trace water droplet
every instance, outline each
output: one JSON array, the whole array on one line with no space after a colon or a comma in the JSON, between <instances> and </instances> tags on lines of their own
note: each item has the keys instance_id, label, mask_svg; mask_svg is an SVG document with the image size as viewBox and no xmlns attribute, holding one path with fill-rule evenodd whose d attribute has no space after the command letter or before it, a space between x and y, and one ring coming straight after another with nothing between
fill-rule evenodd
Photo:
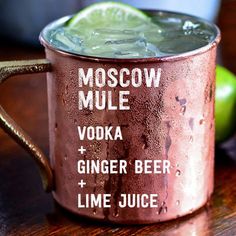
<instances>
[{"instance_id":1,"label":"water droplet","mask_svg":"<svg viewBox=\"0 0 236 236\"><path fill-rule=\"evenodd\" d=\"M97 213L97 209L95 209L97 208L93 209L93 214L96 215Z\"/></svg>"},{"instance_id":2,"label":"water droplet","mask_svg":"<svg viewBox=\"0 0 236 236\"><path fill-rule=\"evenodd\" d=\"M165 213L163 214L167 213L168 209L167 206L161 206L158 212L158 214Z\"/></svg>"},{"instance_id":3,"label":"water droplet","mask_svg":"<svg viewBox=\"0 0 236 236\"><path fill-rule=\"evenodd\" d=\"M133 159L131 159L128 161L129 165L134 165L136 160L138 159L135 158Z\"/></svg>"},{"instance_id":4,"label":"water droplet","mask_svg":"<svg viewBox=\"0 0 236 236\"><path fill-rule=\"evenodd\" d=\"M77 119L74 119L74 123L77 124Z\"/></svg>"},{"instance_id":5,"label":"water droplet","mask_svg":"<svg viewBox=\"0 0 236 236\"><path fill-rule=\"evenodd\" d=\"M191 144L193 141L193 136L190 136L189 141Z\"/></svg>"},{"instance_id":6,"label":"water droplet","mask_svg":"<svg viewBox=\"0 0 236 236\"><path fill-rule=\"evenodd\" d=\"M178 199L176 202L177 207L180 203L180 201Z\"/></svg>"},{"instance_id":7,"label":"water droplet","mask_svg":"<svg viewBox=\"0 0 236 236\"><path fill-rule=\"evenodd\" d=\"M59 124L55 123L55 131L57 131L58 125Z\"/></svg>"},{"instance_id":8,"label":"water droplet","mask_svg":"<svg viewBox=\"0 0 236 236\"><path fill-rule=\"evenodd\" d=\"M166 206L163 208L163 213L167 213L168 209Z\"/></svg>"},{"instance_id":9,"label":"water droplet","mask_svg":"<svg viewBox=\"0 0 236 236\"><path fill-rule=\"evenodd\" d=\"M177 169L176 174L177 177L181 175L181 171L179 169L178 171Z\"/></svg>"},{"instance_id":10,"label":"water droplet","mask_svg":"<svg viewBox=\"0 0 236 236\"><path fill-rule=\"evenodd\" d=\"M144 134L142 134L141 138L143 142L142 149L147 149L149 145L148 144L148 137Z\"/></svg>"},{"instance_id":11,"label":"water droplet","mask_svg":"<svg viewBox=\"0 0 236 236\"><path fill-rule=\"evenodd\" d=\"M64 98L63 99L62 97L62 102L65 106L66 102Z\"/></svg>"},{"instance_id":12,"label":"water droplet","mask_svg":"<svg viewBox=\"0 0 236 236\"><path fill-rule=\"evenodd\" d=\"M158 214L165 213L167 213L168 209L166 205L166 203L167 202L163 201L161 207L159 209Z\"/></svg>"},{"instance_id":13,"label":"water droplet","mask_svg":"<svg viewBox=\"0 0 236 236\"><path fill-rule=\"evenodd\" d=\"M181 106L180 113L180 114L184 115L186 111L186 106Z\"/></svg>"},{"instance_id":14,"label":"water droplet","mask_svg":"<svg viewBox=\"0 0 236 236\"><path fill-rule=\"evenodd\" d=\"M66 85L65 90L65 94L68 94L68 85Z\"/></svg>"},{"instance_id":15,"label":"water droplet","mask_svg":"<svg viewBox=\"0 0 236 236\"><path fill-rule=\"evenodd\" d=\"M68 157L65 153L64 160L67 161Z\"/></svg>"},{"instance_id":16,"label":"water droplet","mask_svg":"<svg viewBox=\"0 0 236 236\"><path fill-rule=\"evenodd\" d=\"M179 98L179 96L176 96L175 98L178 103L179 101L180 106L182 106L186 104L187 102L188 101L184 98L180 99L182 98Z\"/></svg>"},{"instance_id":17,"label":"water droplet","mask_svg":"<svg viewBox=\"0 0 236 236\"><path fill-rule=\"evenodd\" d=\"M191 117L189 120L189 125L191 130L193 131L194 127L194 118Z\"/></svg>"},{"instance_id":18,"label":"water droplet","mask_svg":"<svg viewBox=\"0 0 236 236\"><path fill-rule=\"evenodd\" d=\"M118 217L119 216L119 212L118 211L114 213L113 214L114 217Z\"/></svg>"},{"instance_id":19,"label":"water droplet","mask_svg":"<svg viewBox=\"0 0 236 236\"><path fill-rule=\"evenodd\" d=\"M201 125L205 123L205 121L202 117L202 119L200 119L199 124Z\"/></svg>"}]
</instances>

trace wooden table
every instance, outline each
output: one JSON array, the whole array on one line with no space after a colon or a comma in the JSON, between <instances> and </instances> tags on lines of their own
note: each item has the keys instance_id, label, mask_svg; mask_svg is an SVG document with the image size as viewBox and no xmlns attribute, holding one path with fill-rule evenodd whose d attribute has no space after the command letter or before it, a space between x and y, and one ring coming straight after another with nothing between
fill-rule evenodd
<instances>
[{"instance_id":1,"label":"wooden table","mask_svg":"<svg viewBox=\"0 0 236 236\"><path fill-rule=\"evenodd\" d=\"M24 151L16 144L0 129L0 236L9 235L103 235L184 235L225 235L230 236L236 235L236 162L228 156L236 157L236 142L234 138L227 146L227 152L220 150L216 150L215 192L209 204L193 214L177 220L156 224L140 226L124 226L103 224L77 217L67 212L58 206L53 200L51 194L47 194L43 191L37 169L34 163ZM46 82L44 73L35 75L27 75L14 77L2 85L0 89L0 103L33 138L48 155L48 138ZM18 45L14 43L2 42L0 48L0 60L43 58L44 54L42 49L37 49ZM228 26L224 28L225 19L224 16L220 22L222 26L224 36L224 29L226 37L222 42L226 41L228 46L229 39L235 36ZM231 61L232 55L227 55L227 46L223 54L223 63L230 66L232 70L236 71L236 65ZM226 7L228 7L230 1L226 1Z\"/></svg>"}]
</instances>

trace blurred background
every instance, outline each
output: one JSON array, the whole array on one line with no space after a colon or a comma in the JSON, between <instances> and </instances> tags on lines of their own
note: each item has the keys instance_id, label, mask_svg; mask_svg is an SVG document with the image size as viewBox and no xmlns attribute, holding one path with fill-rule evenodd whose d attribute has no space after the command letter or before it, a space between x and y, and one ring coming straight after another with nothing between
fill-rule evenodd
<instances>
[{"instance_id":1,"label":"blurred background","mask_svg":"<svg viewBox=\"0 0 236 236\"><path fill-rule=\"evenodd\" d=\"M1 36L17 39L27 43L36 44L38 43L38 35L42 28L51 21L65 15L76 13L80 9L92 3L101 1L87 0L82 1L78 0L29 0L20 0L20 4L18 0L0 0L0 6L1 12L0 16ZM157 9L175 11L196 15L209 20L210 21L214 21L216 20L220 5L220 0L182 0L180 5L180 0L147 0L143 1L131 0L121 0L120 2L128 3L136 7L144 9Z\"/></svg>"}]
</instances>

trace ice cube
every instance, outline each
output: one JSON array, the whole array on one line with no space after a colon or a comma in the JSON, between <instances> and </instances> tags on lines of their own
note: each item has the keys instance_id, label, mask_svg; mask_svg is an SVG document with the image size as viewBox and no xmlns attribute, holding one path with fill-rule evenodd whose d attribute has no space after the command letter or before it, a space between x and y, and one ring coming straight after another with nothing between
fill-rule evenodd
<instances>
[{"instance_id":1,"label":"ice cube","mask_svg":"<svg viewBox=\"0 0 236 236\"><path fill-rule=\"evenodd\" d=\"M58 28L58 29L52 32L51 36L50 43L52 43L61 49L65 49L66 48L67 50L79 52L81 48L82 42L82 41L79 36L66 31L64 28Z\"/></svg>"},{"instance_id":2,"label":"ice cube","mask_svg":"<svg viewBox=\"0 0 236 236\"><path fill-rule=\"evenodd\" d=\"M186 20L183 25L182 28L184 31L188 30L192 30L197 28L201 25L198 23L193 23L192 21L188 20Z\"/></svg>"},{"instance_id":3,"label":"ice cube","mask_svg":"<svg viewBox=\"0 0 236 236\"><path fill-rule=\"evenodd\" d=\"M129 39L114 40L109 40L105 42L105 45L110 45L114 44L112 45L128 44L136 43L140 41L140 38L127 38Z\"/></svg>"}]
</instances>

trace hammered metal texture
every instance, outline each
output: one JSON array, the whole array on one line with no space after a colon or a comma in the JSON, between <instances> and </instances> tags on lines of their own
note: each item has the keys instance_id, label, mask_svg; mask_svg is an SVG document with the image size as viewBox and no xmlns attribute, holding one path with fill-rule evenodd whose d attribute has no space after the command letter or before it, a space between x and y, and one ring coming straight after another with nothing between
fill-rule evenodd
<instances>
[{"instance_id":1,"label":"hammered metal texture","mask_svg":"<svg viewBox=\"0 0 236 236\"><path fill-rule=\"evenodd\" d=\"M213 192L214 148L214 103L216 44L212 44L210 49L204 50L197 54L175 60L163 61L153 60L137 62L122 60L118 63L111 59L107 62L90 60L79 56L73 57L47 47L46 56L53 66L53 71L47 74L48 91L50 150L50 158L55 180L55 189L53 195L57 202L65 208L79 215L110 222L128 224L138 224L151 223L173 219L189 214L203 206L208 200ZM78 93L81 89L78 84L78 68L82 68L86 71L92 67L94 71L99 68L105 69L114 68L118 71L125 67L130 71L134 68L138 68L142 71L146 68L162 68L160 87L156 88L148 88L143 86L138 89L132 87L128 88L130 92L129 102L131 110L121 111L78 109ZM126 160L129 168L126 174L106 174L100 173L78 174L77 165L77 160ZM121 126L123 135L123 141L97 140L79 140L77 126L83 127L110 126ZM158 207L154 208L130 207L121 208L117 206L122 193L158 194ZM171 174L134 174L134 163L136 159L143 161L148 160L168 160L171 164ZM111 208L87 206L78 208L78 195L79 193L84 204L87 200L86 196L93 194L111 194ZM118 92L124 88L117 86L112 99L118 105ZM78 184L81 179L86 180L86 187L79 189ZM80 155L77 149L82 146L86 148L86 154ZM83 86L82 90L86 93L92 89L88 86ZM106 85L102 90L107 92L111 89Z\"/></svg>"},{"instance_id":2,"label":"hammered metal texture","mask_svg":"<svg viewBox=\"0 0 236 236\"><path fill-rule=\"evenodd\" d=\"M45 191L50 191L53 186L53 178L51 169L48 161L46 156L42 152L40 149L25 132L22 128L18 126L12 118L6 113L4 109L0 106L0 125L3 130L9 135L29 153L33 158L36 162L39 168L43 184ZM40 60L18 61L12 61L0 62L0 83L4 82L8 78L13 75L22 74L37 73L46 72L50 71L51 67L50 63L44 59L38 59Z\"/></svg>"}]
</instances>

